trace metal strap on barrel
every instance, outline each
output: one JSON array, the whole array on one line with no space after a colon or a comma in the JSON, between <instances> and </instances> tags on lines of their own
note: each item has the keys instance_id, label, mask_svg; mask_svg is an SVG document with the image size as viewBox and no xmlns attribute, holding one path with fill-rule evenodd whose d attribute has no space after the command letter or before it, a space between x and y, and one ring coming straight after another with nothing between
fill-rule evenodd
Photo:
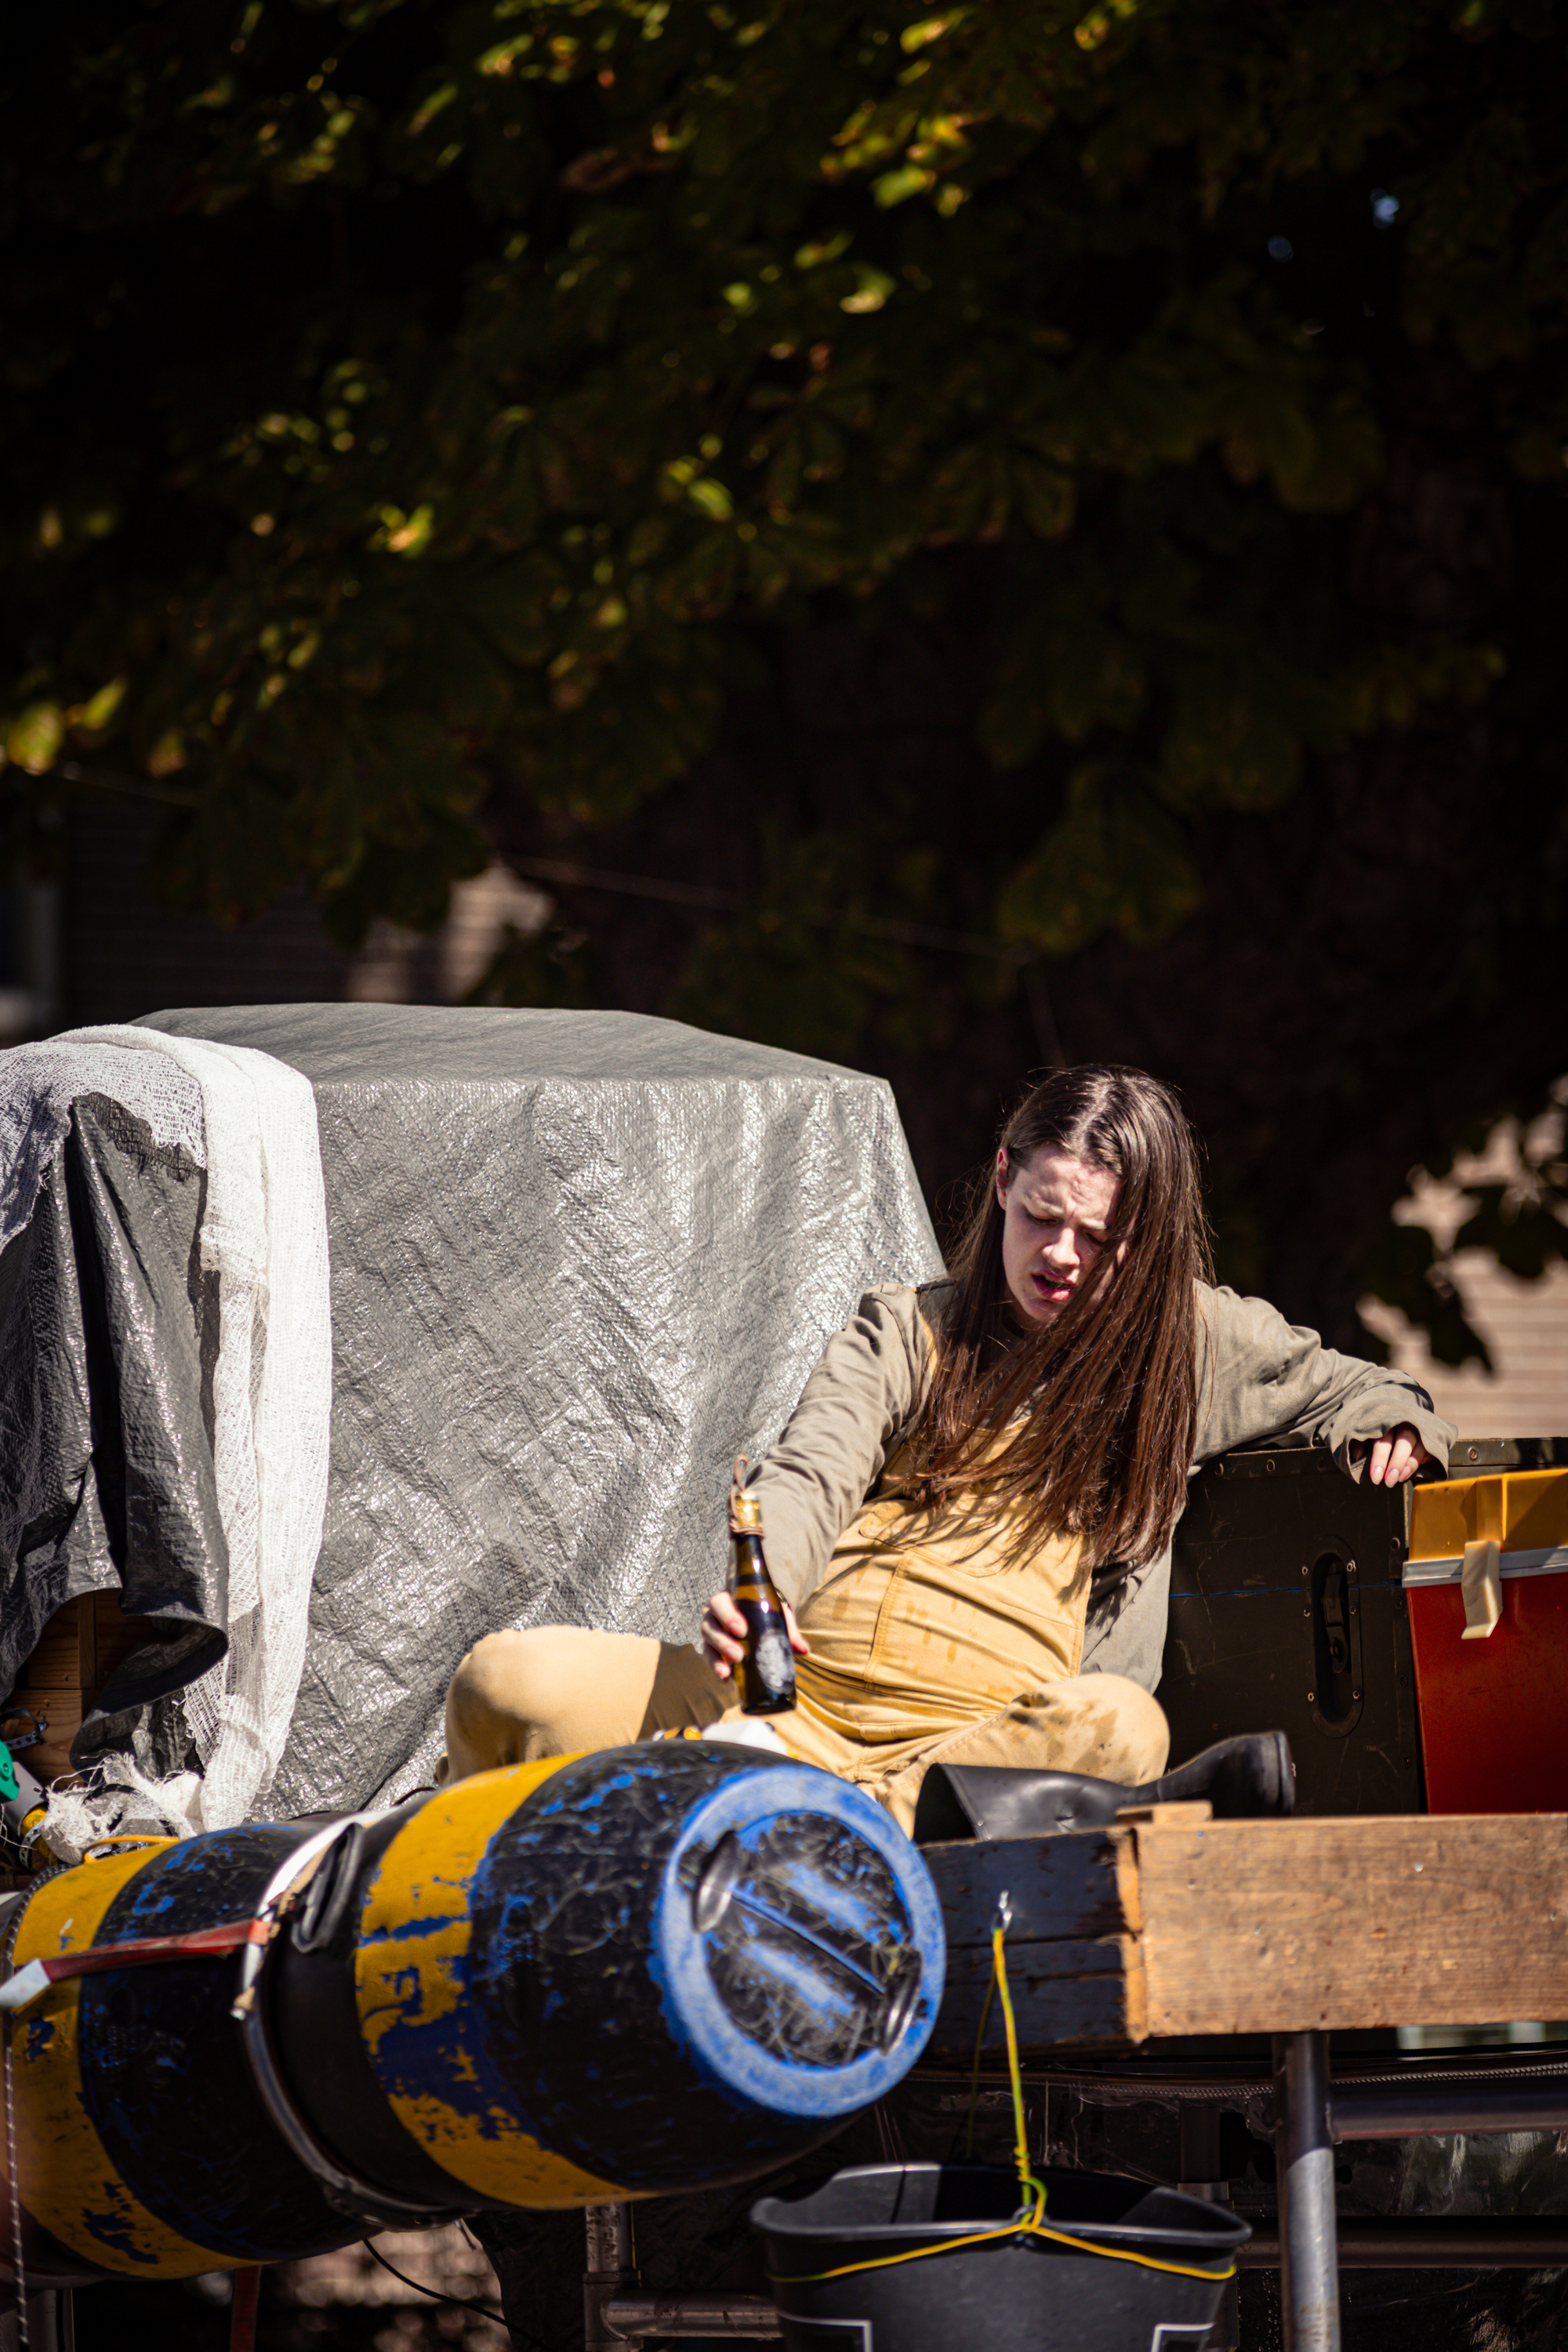
<instances>
[{"instance_id":1,"label":"metal strap on barrel","mask_svg":"<svg viewBox=\"0 0 1568 2352\"><path fill-rule=\"evenodd\" d=\"M300 2163L317 2179L327 2204L350 2218L384 2227L423 2228L458 2220L468 2208L458 2205L438 2210L398 2198L355 2174L324 2146L295 2101L278 2060L261 1993L274 1936L247 1945L242 1949L239 1989L231 2011L240 2025L243 2049L257 2091L271 2123ZM355 1827L385 1818L382 1811L349 1815L313 1833L279 1865L265 1892L256 1916L278 1925L277 1914L307 1869L321 1866L331 1848Z\"/></svg>"}]
</instances>

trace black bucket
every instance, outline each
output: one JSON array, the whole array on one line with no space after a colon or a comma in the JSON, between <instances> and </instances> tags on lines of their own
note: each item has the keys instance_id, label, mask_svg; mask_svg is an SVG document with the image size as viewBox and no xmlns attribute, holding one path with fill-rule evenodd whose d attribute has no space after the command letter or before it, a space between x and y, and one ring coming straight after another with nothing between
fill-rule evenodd
<instances>
[{"instance_id":1,"label":"black bucket","mask_svg":"<svg viewBox=\"0 0 1568 2352\"><path fill-rule=\"evenodd\" d=\"M1085 2252L1043 2237L1016 2235L827 2279L821 2274L945 2244L1004 2224L1018 2212L1022 2191L1013 2170L916 2163L847 2168L814 2189L764 2198L752 2209L752 2221L763 2236L786 2352L958 2352L984 2346L986 2352L1196 2352L1216 2316L1226 2276L1250 2230L1226 2209L1170 2189L1116 2177L1045 2170L1037 2176L1048 2192L1043 2222L1093 2247ZM1210 2273L1194 2277L1114 2258L1120 2252Z\"/></svg>"}]
</instances>

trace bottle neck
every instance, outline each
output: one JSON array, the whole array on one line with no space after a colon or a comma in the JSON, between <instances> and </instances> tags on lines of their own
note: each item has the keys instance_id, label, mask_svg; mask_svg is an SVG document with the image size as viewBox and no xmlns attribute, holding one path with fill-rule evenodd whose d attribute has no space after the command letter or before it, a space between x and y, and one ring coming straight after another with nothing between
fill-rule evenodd
<instances>
[{"instance_id":1,"label":"bottle neck","mask_svg":"<svg viewBox=\"0 0 1568 2352\"><path fill-rule=\"evenodd\" d=\"M736 1584L754 1583L771 1591L771 1578L765 1563L761 1532L736 1531L733 1539L735 1557L734 1569Z\"/></svg>"}]
</instances>

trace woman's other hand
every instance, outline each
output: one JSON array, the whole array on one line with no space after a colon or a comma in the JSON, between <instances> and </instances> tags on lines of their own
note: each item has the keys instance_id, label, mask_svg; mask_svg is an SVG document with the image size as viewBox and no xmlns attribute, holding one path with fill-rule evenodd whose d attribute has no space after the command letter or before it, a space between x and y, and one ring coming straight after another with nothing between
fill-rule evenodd
<instances>
[{"instance_id":1,"label":"woman's other hand","mask_svg":"<svg viewBox=\"0 0 1568 2352\"><path fill-rule=\"evenodd\" d=\"M700 1624L701 1649L717 1677L728 1680L745 1652L746 1622L736 1601L729 1592L721 1591L711 1597ZM801 1633L789 1602L782 1603L792 1648L797 1655L809 1655L809 1645Z\"/></svg>"},{"instance_id":2,"label":"woman's other hand","mask_svg":"<svg viewBox=\"0 0 1568 2352\"><path fill-rule=\"evenodd\" d=\"M1410 1480L1421 1466L1434 1458L1422 1444L1415 1427L1408 1423L1398 1425L1372 1444L1368 1477L1370 1483L1388 1486ZM1352 1458L1359 1460L1367 1450L1365 1441L1352 1445Z\"/></svg>"}]
</instances>

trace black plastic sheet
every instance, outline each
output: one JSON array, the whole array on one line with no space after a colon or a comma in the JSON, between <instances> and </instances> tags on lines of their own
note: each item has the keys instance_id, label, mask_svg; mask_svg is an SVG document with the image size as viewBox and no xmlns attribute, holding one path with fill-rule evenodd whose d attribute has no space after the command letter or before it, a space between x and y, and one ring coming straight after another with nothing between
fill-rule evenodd
<instances>
[{"instance_id":1,"label":"black plastic sheet","mask_svg":"<svg viewBox=\"0 0 1568 2352\"><path fill-rule=\"evenodd\" d=\"M159 1774L180 1769L185 1743L176 1717L142 1720L145 1707L204 1673L226 1648L226 1557L212 1471L210 1370L216 1340L216 1295L200 1268L196 1239L205 1192L204 1171L180 1148L154 1145L146 1123L102 1096L86 1095L74 1104L69 1130L40 1191L30 1223L0 1255L0 1667L7 1690L50 1616L68 1600L95 1590L119 1590L122 1610L148 1621L145 1640L117 1668L75 1743L79 1763L140 1736L139 1761Z\"/></svg>"}]
</instances>

